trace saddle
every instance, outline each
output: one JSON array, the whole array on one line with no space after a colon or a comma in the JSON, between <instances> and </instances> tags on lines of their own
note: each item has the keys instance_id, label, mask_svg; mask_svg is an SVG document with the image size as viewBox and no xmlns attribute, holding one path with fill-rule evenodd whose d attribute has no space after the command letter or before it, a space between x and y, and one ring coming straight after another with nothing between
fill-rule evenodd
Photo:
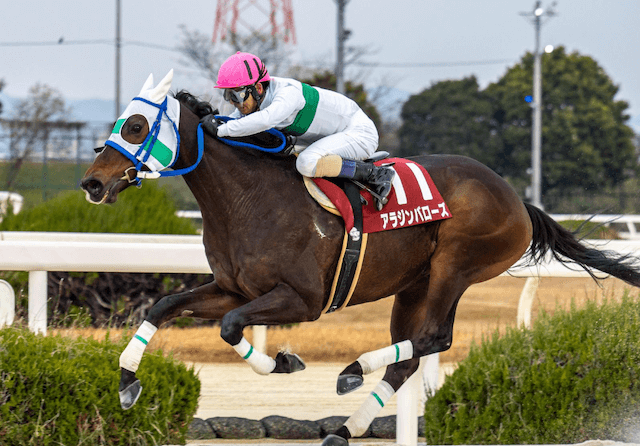
<instances>
[{"instance_id":1,"label":"saddle","mask_svg":"<svg viewBox=\"0 0 640 446\"><path fill-rule=\"evenodd\" d=\"M367 161L380 165L389 165L396 173L388 202L380 212L377 208L371 192L364 185L356 184L348 180L332 178L304 178L305 185L310 194L323 208L343 218L345 225L345 237L342 251L330 298L325 311L330 312L344 308L348 303L357 283L369 233L378 232L408 227L451 218L451 213L427 171L420 165L413 161L399 158L387 158L388 152L379 152L375 158Z\"/></svg>"}]
</instances>

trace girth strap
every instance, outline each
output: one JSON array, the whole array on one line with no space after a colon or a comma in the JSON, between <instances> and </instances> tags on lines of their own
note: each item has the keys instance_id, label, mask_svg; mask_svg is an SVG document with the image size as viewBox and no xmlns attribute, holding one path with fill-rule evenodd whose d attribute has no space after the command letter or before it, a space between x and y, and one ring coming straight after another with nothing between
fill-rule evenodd
<instances>
[{"instance_id":1,"label":"girth strap","mask_svg":"<svg viewBox=\"0 0 640 446\"><path fill-rule=\"evenodd\" d=\"M350 202L353 209L354 217L354 226L349 233L345 233L345 238L343 244L343 249L327 306L324 312L329 313L344 308L349 302L357 284L362 264L368 235L363 232L363 218L361 196L358 187L350 181L334 181L344 189L346 195Z\"/></svg>"}]
</instances>

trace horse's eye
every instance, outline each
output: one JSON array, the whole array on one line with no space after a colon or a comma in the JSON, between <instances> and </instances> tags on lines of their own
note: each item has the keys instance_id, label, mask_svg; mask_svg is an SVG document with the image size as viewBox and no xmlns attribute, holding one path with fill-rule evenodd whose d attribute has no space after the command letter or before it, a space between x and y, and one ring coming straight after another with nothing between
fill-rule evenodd
<instances>
[{"instance_id":1,"label":"horse's eye","mask_svg":"<svg viewBox=\"0 0 640 446\"><path fill-rule=\"evenodd\" d=\"M134 124L131 129L131 132L134 133L140 133L142 130L142 125L138 124Z\"/></svg>"}]
</instances>

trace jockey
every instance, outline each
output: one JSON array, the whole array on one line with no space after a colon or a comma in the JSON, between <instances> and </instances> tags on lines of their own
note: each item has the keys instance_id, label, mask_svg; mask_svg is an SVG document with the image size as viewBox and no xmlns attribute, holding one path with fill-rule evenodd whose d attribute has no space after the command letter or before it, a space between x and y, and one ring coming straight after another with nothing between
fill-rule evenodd
<instances>
[{"instance_id":1,"label":"jockey","mask_svg":"<svg viewBox=\"0 0 640 446\"><path fill-rule=\"evenodd\" d=\"M203 128L213 136L226 137L238 137L252 135L275 127L286 134L297 136L297 143L305 147L297 157L296 168L301 174L308 177L336 177L352 179L368 183L374 192L378 210L382 209L390 192L395 171L388 167L380 167L361 161L370 157L377 150L378 134L374 123L353 100L336 92L307 85L296 80L287 78L270 77L265 66L258 57L249 53L238 52L227 59L220 67L216 87L224 90L223 97L237 108L230 116L237 119L218 124L211 114L202 119Z\"/></svg>"}]
</instances>

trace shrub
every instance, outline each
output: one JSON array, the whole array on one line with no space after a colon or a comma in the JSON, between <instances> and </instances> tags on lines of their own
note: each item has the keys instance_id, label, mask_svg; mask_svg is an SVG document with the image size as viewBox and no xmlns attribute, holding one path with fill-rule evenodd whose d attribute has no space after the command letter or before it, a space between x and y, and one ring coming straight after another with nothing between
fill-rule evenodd
<instances>
[{"instance_id":1,"label":"shrub","mask_svg":"<svg viewBox=\"0 0 640 446\"><path fill-rule=\"evenodd\" d=\"M139 191L128 191L119 195L118 201L112 205L94 206L86 201L83 193L76 191L63 193L42 204L15 215L7 215L0 224L0 230L7 231L85 232L165 234L196 234L195 225L188 219L177 217L175 204L165 189L157 186L148 180Z\"/></svg>"},{"instance_id":2,"label":"shrub","mask_svg":"<svg viewBox=\"0 0 640 446\"><path fill-rule=\"evenodd\" d=\"M591 438L638 442L640 414L640 302L625 295L620 303L606 302L600 306L591 302L578 311L573 305L570 311L557 310L553 316L542 314L530 330L512 328L502 337L495 334L479 346L473 346L469 355L425 406L425 435L427 444L528 444L579 443Z\"/></svg>"},{"instance_id":3,"label":"shrub","mask_svg":"<svg viewBox=\"0 0 640 446\"><path fill-rule=\"evenodd\" d=\"M0 443L5 446L24 445L138 445L176 443L184 444L186 431L195 413L201 384L193 371L157 352L146 354L143 360L147 365L138 372L144 388L138 403L125 413L120 407L117 393L119 380L118 358L128 339L115 343L108 340L100 342L89 339L72 340L68 338L38 336L21 327L0 329Z\"/></svg>"}]
</instances>

